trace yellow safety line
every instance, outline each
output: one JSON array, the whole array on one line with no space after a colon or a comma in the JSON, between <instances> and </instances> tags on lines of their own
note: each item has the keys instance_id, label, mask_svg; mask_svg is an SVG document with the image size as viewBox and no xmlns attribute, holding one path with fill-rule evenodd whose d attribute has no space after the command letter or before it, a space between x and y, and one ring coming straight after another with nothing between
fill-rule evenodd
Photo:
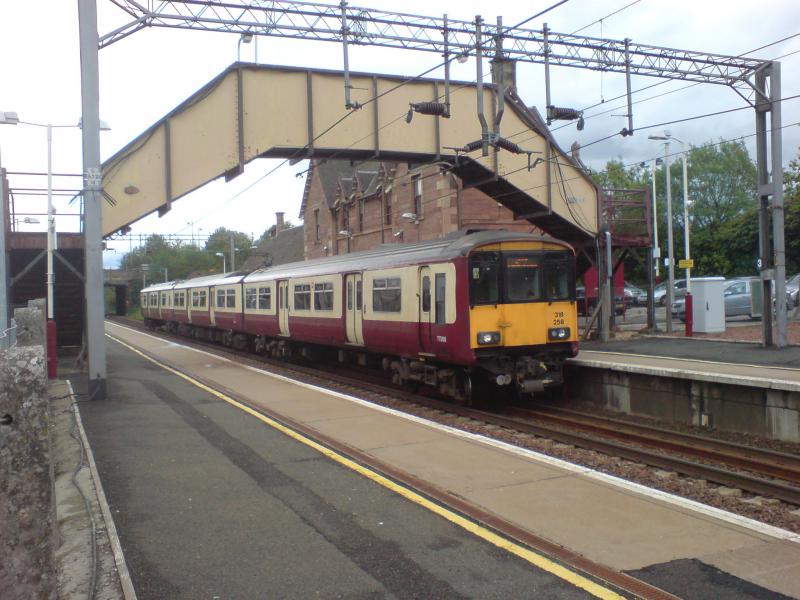
<instances>
[{"instance_id":1,"label":"yellow safety line","mask_svg":"<svg viewBox=\"0 0 800 600\"><path fill-rule=\"evenodd\" d=\"M107 333L109 338L144 358L220 399L260 420L291 438L315 450L330 459L354 471L389 490L421 506L480 538L523 559L539 568L560 578L598 598L607 599L624 599L621 595L600 585L593 581L568 569L537 553L497 534L435 503L412 490L395 482L299 433L238 401L155 359L136 348Z\"/></svg>"}]
</instances>

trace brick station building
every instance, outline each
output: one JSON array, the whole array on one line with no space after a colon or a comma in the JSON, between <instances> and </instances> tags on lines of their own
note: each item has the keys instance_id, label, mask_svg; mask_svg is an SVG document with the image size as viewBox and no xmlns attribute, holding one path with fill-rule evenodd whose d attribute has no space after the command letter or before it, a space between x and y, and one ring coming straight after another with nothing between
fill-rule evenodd
<instances>
[{"instance_id":1,"label":"brick station building","mask_svg":"<svg viewBox=\"0 0 800 600\"><path fill-rule=\"evenodd\" d=\"M439 239L459 230L496 229L524 232L538 232L528 221L515 221L512 212L475 188L464 189L462 182L443 165L421 165L393 162L366 162L353 165L349 160L312 161L308 172L299 216L304 220L303 237L305 258L309 259L370 249L382 244Z\"/></svg>"}]
</instances>

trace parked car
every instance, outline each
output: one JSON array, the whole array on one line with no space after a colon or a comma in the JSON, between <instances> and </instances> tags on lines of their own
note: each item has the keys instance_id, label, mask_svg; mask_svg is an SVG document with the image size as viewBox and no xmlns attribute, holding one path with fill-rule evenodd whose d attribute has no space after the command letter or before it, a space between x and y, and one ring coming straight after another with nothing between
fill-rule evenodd
<instances>
[{"instance_id":1,"label":"parked car","mask_svg":"<svg viewBox=\"0 0 800 600\"><path fill-rule=\"evenodd\" d=\"M627 305L630 297L630 304L637 306L646 304L647 300L647 292L644 290L628 282L624 282L624 299Z\"/></svg>"},{"instance_id":2,"label":"parked car","mask_svg":"<svg viewBox=\"0 0 800 600\"><path fill-rule=\"evenodd\" d=\"M724 293L725 312L726 317L746 315L754 317L752 303L752 287L760 284L760 279L756 277L742 277L725 282ZM673 302L671 309L672 315L683 321L685 317L685 296ZM797 289L794 290L794 301L792 297L788 282L787 283L787 308L796 305Z\"/></svg>"},{"instance_id":3,"label":"parked car","mask_svg":"<svg viewBox=\"0 0 800 600\"><path fill-rule=\"evenodd\" d=\"M582 286L576 286L576 299L578 314L580 316L587 316L591 315L597 303L597 297L591 297L587 299L585 295L585 288ZM616 295L614 299L615 301L615 314L620 315L624 314L625 310L624 296Z\"/></svg>"},{"instance_id":4,"label":"parked car","mask_svg":"<svg viewBox=\"0 0 800 600\"><path fill-rule=\"evenodd\" d=\"M655 287L654 292L654 301L656 305L665 306L667 305L667 290L668 282L664 282ZM685 279L678 279L674 281L673 300L684 297L686 293L686 283Z\"/></svg>"}]
</instances>

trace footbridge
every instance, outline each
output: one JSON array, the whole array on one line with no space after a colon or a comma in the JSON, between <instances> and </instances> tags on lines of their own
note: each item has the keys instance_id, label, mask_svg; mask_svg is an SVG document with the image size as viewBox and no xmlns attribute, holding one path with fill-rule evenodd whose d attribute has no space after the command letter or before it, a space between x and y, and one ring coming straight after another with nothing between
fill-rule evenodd
<instances>
[{"instance_id":1,"label":"footbridge","mask_svg":"<svg viewBox=\"0 0 800 600\"><path fill-rule=\"evenodd\" d=\"M257 158L282 158L292 160L319 158L397 160L414 163L437 161L448 163L466 186L474 186L511 209L518 218L526 220L555 236L581 247L591 241L598 231L598 190L583 170L556 144L538 113L525 105L510 87L501 99L494 85L481 86L487 127L482 129L477 112L478 86L474 83L450 83L450 117L409 113L409 103L443 102L445 87L441 80L349 73L352 104L360 108L344 111L341 100L344 79L343 72L235 63L128 144L103 165L103 234L109 236L152 212L166 213L173 202L220 176L230 179L243 172L245 164ZM513 143L481 147L487 131Z\"/></svg>"}]
</instances>

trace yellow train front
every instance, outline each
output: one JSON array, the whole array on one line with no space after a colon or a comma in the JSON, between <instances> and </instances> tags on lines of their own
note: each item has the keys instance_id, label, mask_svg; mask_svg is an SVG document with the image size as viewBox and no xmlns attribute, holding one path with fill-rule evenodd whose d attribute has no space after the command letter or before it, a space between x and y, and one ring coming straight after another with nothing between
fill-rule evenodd
<instances>
[{"instance_id":1,"label":"yellow train front","mask_svg":"<svg viewBox=\"0 0 800 600\"><path fill-rule=\"evenodd\" d=\"M551 238L530 236L524 240L501 241L474 247L466 257L468 288L469 338L474 368L470 378L472 386L488 381L501 386L511 386L521 393L541 392L548 387L563 384L562 369L565 359L578 353L578 326L575 293L575 251L567 244Z\"/></svg>"}]
</instances>

